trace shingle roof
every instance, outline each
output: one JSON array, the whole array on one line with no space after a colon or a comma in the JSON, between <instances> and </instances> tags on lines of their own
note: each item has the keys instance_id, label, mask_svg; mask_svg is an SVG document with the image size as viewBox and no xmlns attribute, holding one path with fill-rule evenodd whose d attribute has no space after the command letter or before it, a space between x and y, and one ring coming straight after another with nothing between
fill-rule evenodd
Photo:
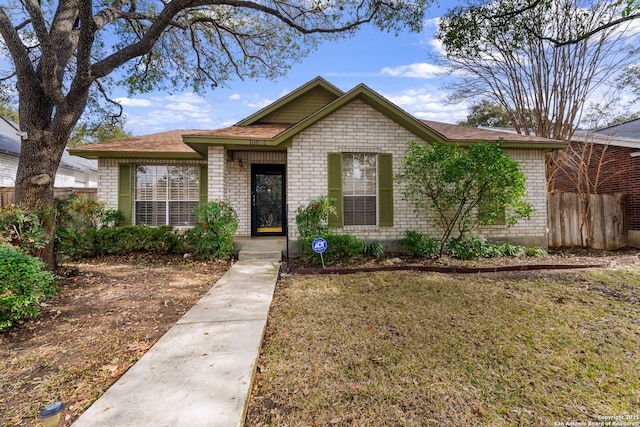
<instances>
[{"instance_id":1,"label":"shingle roof","mask_svg":"<svg viewBox=\"0 0 640 427\"><path fill-rule=\"evenodd\" d=\"M256 124L248 126L232 126L230 127L207 131L195 131L192 133L186 134L183 136L193 136L200 137L240 139L273 139L292 125L287 124Z\"/></svg>"},{"instance_id":2,"label":"shingle roof","mask_svg":"<svg viewBox=\"0 0 640 427\"><path fill-rule=\"evenodd\" d=\"M640 119L634 119L619 124L597 130L596 133L602 135L624 138L640 139Z\"/></svg>"},{"instance_id":3,"label":"shingle roof","mask_svg":"<svg viewBox=\"0 0 640 427\"><path fill-rule=\"evenodd\" d=\"M502 139L513 147L519 147L541 149L555 149L564 147L563 142L532 136L520 135L492 130L475 128L430 121L420 121L364 85L360 84L346 94L336 89L335 99L329 97L317 105L317 111L294 123L275 123L266 121L270 108L263 109L261 114L254 114L252 120L246 119L233 126L212 130L178 130L137 137L73 149L72 153L87 157L114 157L141 156L206 158L209 145L245 146L260 145L275 147L287 141L292 137L355 99L360 99L425 141L438 140L463 143L473 143L481 140L494 141ZM298 99L303 95L301 91L313 91L317 85L326 86L324 80L316 78L289 96L284 97L272 104L280 108L285 100Z\"/></svg>"},{"instance_id":4,"label":"shingle roof","mask_svg":"<svg viewBox=\"0 0 640 427\"><path fill-rule=\"evenodd\" d=\"M140 136L136 136L120 140L106 142L81 146L70 149L71 154L80 154L85 157L91 158L108 155L110 153L117 153L123 156L136 156L152 154L166 154L192 156L198 156L196 152L184 143L182 139L182 135L198 132L194 130L174 130L170 131Z\"/></svg>"},{"instance_id":5,"label":"shingle roof","mask_svg":"<svg viewBox=\"0 0 640 427\"><path fill-rule=\"evenodd\" d=\"M494 141L501 139L512 142L525 142L529 143L542 142L553 142L553 140L530 135L522 135L497 129L480 128L450 124L426 120L421 120L429 127L443 136L446 140L461 142Z\"/></svg>"},{"instance_id":6,"label":"shingle roof","mask_svg":"<svg viewBox=\"0 0 640 427\"><path fill-rule=\"evenodd\" d=\"M18 125L7 119L0 117L0 152L18 157L21 150L21 138L19 134L20 131ZM82 172L97 171L98 169L96 161L69 155L68 149L64 150L59 166L70 169L77 170Z\"/></svg>"}]
</instances>

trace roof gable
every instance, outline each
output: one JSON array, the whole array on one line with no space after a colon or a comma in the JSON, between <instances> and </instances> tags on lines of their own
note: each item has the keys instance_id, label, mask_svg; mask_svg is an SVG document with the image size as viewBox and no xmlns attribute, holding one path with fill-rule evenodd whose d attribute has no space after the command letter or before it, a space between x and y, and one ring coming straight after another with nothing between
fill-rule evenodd
<instances>
[{"instance_id":1,"label":"roof gable","mask_svg":"<svg viewBox=\"0 0 640 427\"><path fill-rule=\"evenodd\" d=\"M320 77L316 78L285 96L236 124L235 126L250 126L256 124L292 124L297 123L342 96L343 92Z\"/></svg>"},{"instance_id":2,"label":"roof gable","mask_svg":"<svg viewBox=\"0 0 640 427\"><path fill-rule=\"evenodd\" d=\"M417 136L421 139L429 141L436 141L442 139L441 135L435 132L420 121L363 84L359 84L347 93L305 119L291 127L277 137L278 143L284 141L314 124L353 101L359 99L388 118Z\"/></svg>"}]
</instances>

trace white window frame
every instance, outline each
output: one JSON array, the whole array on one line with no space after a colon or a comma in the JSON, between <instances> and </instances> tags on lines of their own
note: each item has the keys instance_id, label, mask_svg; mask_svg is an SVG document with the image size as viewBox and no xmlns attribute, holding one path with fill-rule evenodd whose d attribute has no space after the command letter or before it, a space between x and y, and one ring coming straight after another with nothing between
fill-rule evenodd
<instances>
[{"instance_id":1,"label":"white window frame","mask_svg":"<svg viewBox=\"0 0 640 427\"><path fill-rule=\"evenodd\" d=\"M192 212L199 202L200 165L160 164L137 164L134 170L134 223L138 225L147 225L152 226L171 225L177 227L187 227L195 225L195 216ZM146 204L148 212L142 211ZM178 204L184 204L184 207L177 206ZM162 210L157 209L162 206Z\"/></svg>"}]
</instances>

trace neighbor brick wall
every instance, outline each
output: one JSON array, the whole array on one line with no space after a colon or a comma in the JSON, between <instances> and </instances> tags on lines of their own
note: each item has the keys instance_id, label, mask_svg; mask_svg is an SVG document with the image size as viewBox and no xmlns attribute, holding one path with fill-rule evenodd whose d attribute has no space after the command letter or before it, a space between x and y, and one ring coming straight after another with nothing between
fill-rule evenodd
<instances>
[{"instance_id":1,"label":"neighbor brick wall","mask_svg":"<svg viewBox=\"0 0 640 427\"><path fill-rule=\"evenodd\" d=\"M588 169L590 181L598 184L593 192L599 194L623 193L627 195L627 210L628 230L640 230L640 157L631 157L631 148L610 145L594 144L590 164ZM561 170L556 175L552 189L561 192L577 192L575 183L576 179L575 174ZM601 165L600 172L598 178L598 165Z\"/></svg>"},{"instance_id":2,"label":"neighbor brick wall","mask_svg":"<svg viewBox=\"0 0 640 427\"><path fill-rule=\"evenodd\" d=\"M392 154L394 173L398 172L409 141L416 141L417 137L363 102L356 100L297 135L287 153L289 214L291 235L295 238L297 232L294 220L296 207L307 204L313 198L327 194L327 152L367 152ZM535 211L531 219L510 228L503 226L486 227L482 231L484 235L497 239L506 238L516 242L546 246L547 239L546 208L546 196L543 152L535 150L508 150L508 154L522 164L522 170L529 176L527 200L533 205ZM416 217L411 204L403 200L399 187L394 187L394 227L364 226L350 226L341 228L341 232L353 234L368 240L394 242L404 237L405 229L436 234L431 225L425 219Z\"/></svg>"}]
</instances>

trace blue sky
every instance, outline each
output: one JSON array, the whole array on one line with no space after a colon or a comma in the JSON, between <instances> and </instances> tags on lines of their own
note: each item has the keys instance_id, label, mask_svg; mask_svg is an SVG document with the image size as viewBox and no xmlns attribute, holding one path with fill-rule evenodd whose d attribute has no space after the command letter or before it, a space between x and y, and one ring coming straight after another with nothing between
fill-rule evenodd
<instances>
[{"instance_id":1,"label":"blue sky","mask_svg":"<svg viewBox=\"0 0 640 427\"><path fill-rule=\"evenodd\" d=\"M136 135L141 135L175 129L214 129L232 125L317 76L321 76L345 92L362 82L418 118L454 123L464 119L467 113L465 104L450 106L443 104L442 77L437 76L437 67L429 60L437 46L432 42L438 19L447 9L431 6L422 34L406 33L395 36L370 27L363 28L349 39L322 44L318 50L298 63L283 77L276 80L245 81L235 80L228 83L228 87L215 89L202 96L189 92L171 94L165 93L156 93L125 97L113 96L123 105L127 120L126 129Z\"/></svg>"}]
</instances>

